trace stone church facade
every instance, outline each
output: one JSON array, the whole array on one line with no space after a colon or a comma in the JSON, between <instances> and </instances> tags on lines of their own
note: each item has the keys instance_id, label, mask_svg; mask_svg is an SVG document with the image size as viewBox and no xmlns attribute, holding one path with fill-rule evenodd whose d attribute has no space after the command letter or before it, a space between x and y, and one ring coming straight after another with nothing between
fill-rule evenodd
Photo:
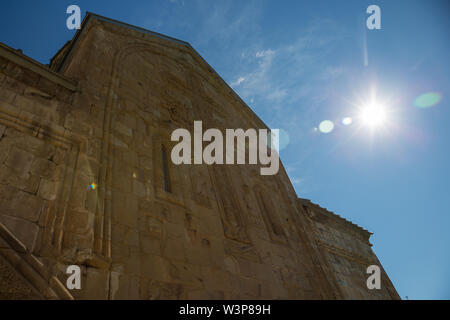
<instances>
[{"instance_id":1,"label":"stone church facade","mask_svg":"<svg viewBox=\"0 0 450 320\"><path fill-rule=\"evenodd\" d=\"M371 248L368 231L307 200L298 198L282 165L277 175L261 176L257 165L174 165L170 160L171 132L179 127L192 130L194 120L202 120L204 128L267 128L264 124L188 43L93 14L88 13L75 37L64 46L46 67L0 42L0 299L399 299L398 294ZM370 264L381 267L381 289L368 290L366 269ZM81 289L69 290L66 286L68 265L78 265L81 270Z\"/></svg>"}]
</instances>

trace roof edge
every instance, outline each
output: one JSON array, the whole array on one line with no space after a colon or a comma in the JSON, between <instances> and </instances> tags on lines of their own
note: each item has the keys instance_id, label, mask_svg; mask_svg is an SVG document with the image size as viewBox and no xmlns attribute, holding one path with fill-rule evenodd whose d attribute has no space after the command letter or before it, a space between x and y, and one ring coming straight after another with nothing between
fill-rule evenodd
<instances>
[{"instance_id":1,"label":"roof edge","mask_svg":"<svg viewBox=\"0 0 450 320\"><path fill-rule=\"evenodd\" d=\"M298 202L299 200L303 205L313 207L320 210L321 212L326 214L338 220L348 226L364 234L369 238L373 233L360 226L329 210L325 208L324 208L308 199L298 198Z\"/></svg>"},{"instance_id":2,"label":"roof edge","mask_svg":"<svg viewBox=\"0 0 450 320\"><path fill-rule=\"evenodd\" d=\"M65 53L59 65L56 69L57 72L63 72L79 40L84 29L88 24L91 19L95 19L121 26L166 40L177 43L191 50L199 60L205 64L206 68L214 74L227 88L230 93L249 110L251 114L255 116L261 125L269 129L269 126L261 120L247 104L218 73L195 49L190 43L182 40L159 33L151 31L147 29L102 16L88 11L82 21L80 28L70 42L69 47ZM63 49L62 47L58 52L52 59L53 60ZM67 42L65 46L68 46Z\"/></svg>"},{"instance_id":3,"label":"roof edge","mask_svg":"<svg viewBox=\"0 0 450 320\"><path fill-rule=\"evenodd\" d=\"M20 66L30 70L49 80L66 88L72 91L76 91L78 87L77 82L69 78L64 75L54 71L49 68L49 66L45 65L14 49L1 42L0 43L0 56Z\"/></svg>"}]
</instances>

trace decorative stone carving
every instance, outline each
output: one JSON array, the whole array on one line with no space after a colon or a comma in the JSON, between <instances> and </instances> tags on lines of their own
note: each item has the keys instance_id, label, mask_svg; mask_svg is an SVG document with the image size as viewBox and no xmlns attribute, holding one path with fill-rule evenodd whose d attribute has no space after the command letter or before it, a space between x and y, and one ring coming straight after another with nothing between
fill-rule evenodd
<instances>
[{"instance_id":1,"label":"decorative stone carving","mask_svg":"<svg viewBox=\"0 0 450 320\"><path fill-rule=\"evenodd\" d=\"M280 219L271 200L271 198L265 190L258 186L254 186L254 191L257 197L259 206L265 223L270 236L273 241L284 244L288 244L287 243L285 232L280 222Z\"/></svg>"},{"instance_id":2,"label":"decorative stone carving","mask_svg":"<svg viewBox=\"0 0 450 320\"><path fill-rule=\"evenodd\" d=\"M218 197L225 237L245 243L250 243L250 239L249 239L241 213L241 209L239 203L232 187L232 183L227 173L227 168L224 166L216 165L212 165L211 168L214 178L214 183L216 190L216 196Z\"/></svg>"}]
</instances>

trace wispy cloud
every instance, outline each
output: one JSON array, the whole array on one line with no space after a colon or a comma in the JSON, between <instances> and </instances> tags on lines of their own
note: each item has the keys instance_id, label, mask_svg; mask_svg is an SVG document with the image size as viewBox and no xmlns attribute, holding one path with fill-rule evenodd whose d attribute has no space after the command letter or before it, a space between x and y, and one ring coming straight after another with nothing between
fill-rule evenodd
<instances>
[{"instance_id":1,"label":"wispy cloud","mask_svg":"<svg viewBox=\"0 0 450 320\"><path fill-rule=\"evenodd\" d=\"M327 99L329 95L331 82L345 74L346 69L338 64L329 64L325 63L327 57L333 54L332 48L339 42L342 35L331 20L313 22L307 29L299 32L298 36L280 44L276 47L255 47L251 49L245 49L241 51L240 71L233 78L230 84L244 100L249 101L254 100L257 112L263 116L270 114L270 121L269 125L279 127L280 121L288 130L297 132L301 131L306 132L298 120L301 116L303 126L314 126L306 119L313 116L315 107ZM294 134L295 138L300 135ZM301 112L298 110L301 105Z\"/></svg>"},{"instance_id":2,"label":"wispy cloud","mask_svg":"<svg viewBox=\"0 0 450 320\"><path fill-rule=\"evenodd\" d=\"M199 13L202 18L198 20L199 26L198 32L195 41L200 46L213 44L218 42L222 44L222 48L226 48L231 46L231 44L236 45L243 43L242 41L248 41L248 38L258 30L258 24L261 14L261 5L259 1L246 1L241 3L238 7L230 1L197 1L199 5L196 7L201 8Z\"/></svg>"},{"instance_id":3,"label":"wispy cloud","mask_svg":"<svg viewBox=\"0 0 450 320\"><path fill-rule=\"evenodd\" d=\"M256 57L259 58L267 56L270 56L274 54L275 52L273 50L269 49L268 50L264 50L257 52L256 53Z\"/></svg>"},{"instance_id":4,"label":"wispy cloud","mask_svg":"<svg viewBox=\"0 0 450 320\"><path fill-rule=\"evenodd\" d=\"M237 87L238 86L244 81L245 81L245 78L244 77L240 77L235 81L231 82L230 86L233 88Z\"/></svg>"}]
</instances>

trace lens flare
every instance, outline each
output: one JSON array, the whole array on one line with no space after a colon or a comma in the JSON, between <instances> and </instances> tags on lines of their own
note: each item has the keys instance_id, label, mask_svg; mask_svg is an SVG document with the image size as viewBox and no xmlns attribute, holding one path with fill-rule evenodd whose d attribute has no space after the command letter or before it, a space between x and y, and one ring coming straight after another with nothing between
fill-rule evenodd
<instances>
[{"instance_id":1,"label":"lens flare","mask_svg":"<svg viewBox=\"0 0 450 320\"><path fill-rule=\"evenodd\" d=\"M325 133L330 133L334 128L334 123L332 121L328 120L325 120L320 123L319 128L320 132Z\"/></svg>"},{"instance_id":2,"label":"lens flare","mask_svg":"<svg viewBox=\"0 0 450 320\"><path fill-rule=\"evenodd\" d=\"M288 132L283 129L280 129L279 132L279 150L285 149L290 142L290 137L288 133Z\"/></svg>"},{"instance_id":3,"label":"lens flare","mask_svg":"<svg viewBox=\"0 0 450 320\"><path fill-rule=\"evenodd\" d=\"M91 183L89 187L90 187L91 190L96 190L97 189L97 185L94 181L93 183Z\"/></svg>"},{"instance_id":4,"label":"lens flare","mask_svg":"<svg viewBox=\"0 0 450 320\"><path fill-rule=\"evenodd\" d=\"M350 123L351 125L353 121L351 117L346 117L342 119L341 123L346 126L350 125Z\"/></svg>"},{"instance_id":5,"label":"lens flare","mask_svg":"<svg viewBox=\"0 0 450 320\"><path fill-rule=\"evenodd\" d=\"M414 102L414 105L420 108L427 108L435 105L441 101L442 97L439 93L433 92L428 92L417 97Z\"/></svg>"}]
</instances>

